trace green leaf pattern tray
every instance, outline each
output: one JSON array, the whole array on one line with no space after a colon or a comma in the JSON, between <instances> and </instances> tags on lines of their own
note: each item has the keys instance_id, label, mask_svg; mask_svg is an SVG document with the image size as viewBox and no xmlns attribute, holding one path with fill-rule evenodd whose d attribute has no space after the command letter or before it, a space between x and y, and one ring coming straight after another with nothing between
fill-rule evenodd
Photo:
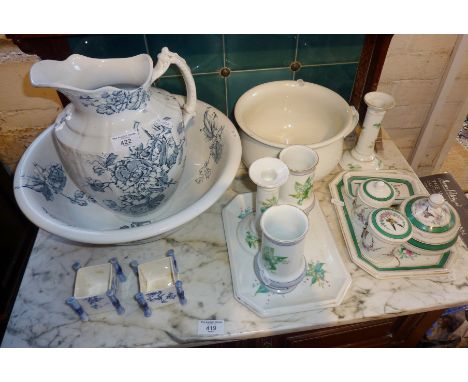
<instances>
[{"instance_id":1,"label":"green leaf pattern tray","mask_svg":"<svg viewBox=\"0 0 468 382\"><path fill-rule=\"evenodd\" d=\"M342 301L351 283L351 277L341 257L334 239L318 202L309 213L309 221L310 227L305 239L305 256L307 264L306 276L294 290L286 294L274 294L258 281L254 271L254 260L255 252L248 251L240 244L237 229L240 222L254 212L253 207L255 203L255 193L238 194L224 209L222 213L225 235L227 244L233 284L233 291L236 299L261 317L267 317L338 306Z\"/></svg>"},{"instance_id":2,"label":"green leaf pattern tray","mask_svg":"<svg viewBox=\"0 0 468 382\"><path fill-rule=\"evenodd\" d=\"M417 194L427 194L427 192L415 177L393 171L381 171L377 174L373 173L369 176L364 175L370 173L348 172L341 172L329 185L332 198L332 202L335 206L343 235L352 261L373 276L380 279L447 274L454 257L453 252L448 251L438 256L424 256L406 250L402 247L396 252L394 258L389 262L381 264L365 256L367 252L360 243L362 232L362 228L354 222L355 219L352 214L352 196L356 193L357 185L370 177L380 178L391 182L395 189L400 190L400 202L406 197Z\"/></svg>"}]
</instances>

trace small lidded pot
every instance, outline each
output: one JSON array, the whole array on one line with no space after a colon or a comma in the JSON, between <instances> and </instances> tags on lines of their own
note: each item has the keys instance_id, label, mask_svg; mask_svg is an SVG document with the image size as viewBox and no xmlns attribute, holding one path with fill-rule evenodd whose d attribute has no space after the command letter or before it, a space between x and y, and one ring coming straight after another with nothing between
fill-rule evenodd
<instances>
[{"instance_id":1,"label":"small lidded pot","mask_svg":"<svg viewBox=\"0 0 468 382\"><path fill-rule=\"evenodd\" d=\"M410 222L400 211L390 208L380 208L371 212L368 218L368 224L362 233L361 240L362 247L365 251L364 256L375 263L384 264L393 260L395 251L397 250L412 237L413 230Z\"/></svg>"},{"instance_id":2,"label":"small lidded pot","mask_svg":"<svg viewBox=\"0 0 468 382\"><path fill-rule=\"evenodd\" d=\"M421 255L440 255L450 250L457 241L460 224L460 219L458 213L450 204L446 202L441 194L433 194L429 196L414 196L407 199L400 205L400 211L408 218L412 225L414 233L412 238L405 244L405 248Z\"/></svg>"},{"instance_id":3,"label":"small lidded pot","mask_svg":"<svg viewBox=\"0 0 468 382\"><path fill-rule=\"evenodd\" d=\"M389 207L394 203L396 196L395 191L391 184L381 179L368 179L362 183L358 190L356 198L353 201L353 212L355 220L363 227L367 224L370 213L376 209Z\"/></svg>"}]
</instances>

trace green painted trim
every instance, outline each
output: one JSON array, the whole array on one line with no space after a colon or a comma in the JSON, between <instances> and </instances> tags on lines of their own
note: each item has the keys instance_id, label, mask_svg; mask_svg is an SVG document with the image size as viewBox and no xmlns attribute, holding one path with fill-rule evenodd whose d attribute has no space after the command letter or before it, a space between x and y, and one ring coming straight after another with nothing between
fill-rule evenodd
<instances>
[{"instance_id":1,"label":"green painted trim","mask_svg":"<svg viewBox=\"0 0 468 382\"><path fill-rule=\"evenodd\" d=\"M352 181L357 180L378 179L382 179L390 183L397 183L406 185L408 189L410 196L414 196L414 190L412 186L411 182L403 179L395 178L376 177L358 176L351 176L348 180L348 191L351 196L355 197L356 195L353 194L351 185Z\"/></svg>"},{"instance_id":2,"label":"green painted trim","mask_svg":"<svg viewBox=\"0 0 468 382\"><path fill-rule=\"evenodd\" d=\"M409 236L412 232L411 224L410 224L408 220L408 227L407 231L403 234L399 235L394 235L387 232L382 229L377 222L376 217L377 213L381 211L387 210L389 211L396 212L401 215L399 212L393 209L389 208L381 208L373 211L371 216L372 220L372 222L377 231L379 232L386 237L392 238L395 239L403 239ZM403 215L402 216L405 218Z\"/></svg>"},{"instance_id":3,"label":"green painted trim","mask_svg":"<svg viewBox=\"0 0 468 382\"><path fill-rule=\"evenodd\" d=\"M392 271L409 270L443 268L448 260L451 253L450 251L445 252L442 256L438 264L432 265L413 267L384 268L378 267L371 262L363 256L361 252L354 232L349 214L345 204L344 203L343 191L344 183L342 178L336 186L340 202L343 202L343 211L348 227L350 233L359 259L360 259L378 271Z\"/></svg>"},{"instance_id":4,"label":"green painted trim","mask_svg":"<svg viewBox=\"0 0 468 382\"><path fill-rule=\"evenodd\" d=\"M448 242L443 244L428 244L424 243L412 238L412 239L408 240L408 243L418 248L431 251L432 250L442 250L447 249L453 246L457 240L458 238L458 234L455 238Z\"/></svg>"},{"instance_id":5,"label":"green painted trim","mask_svg":"<svg viewBox=\"0 0 468 382\"><path fill-rule=\"evenodd\" d=\"M389 196L384 198L379 198L372 195L367 191L367 185L372 181L374 181L374 179L369 179L363 183L363 190L365 194L366 195L370 198L374 200L381 201L387 201L393 198L395 194L395 192L392 186L386 182L385 183L389 185L391 191Z\"/></svg>"},{"instance_id":6,"label":"green painted trim","mask_svg":"<svg viewBox=\"0 0 468 382\"><path fill-rule=\"evenodd\" d=\"M448 224L444 226L438 227L431 227L424 224L419 221L412 213L411 208L415 201L428 197L424 196L419 196L421 197L416 197L408 202L405 207L405 213L408 218L412 224L421 230L425 232L436 233L443 233L448 231L454 227L455 223L455 216L452 210L449 209L450 213L450 220Z\"/></svg>"}]
</instances>

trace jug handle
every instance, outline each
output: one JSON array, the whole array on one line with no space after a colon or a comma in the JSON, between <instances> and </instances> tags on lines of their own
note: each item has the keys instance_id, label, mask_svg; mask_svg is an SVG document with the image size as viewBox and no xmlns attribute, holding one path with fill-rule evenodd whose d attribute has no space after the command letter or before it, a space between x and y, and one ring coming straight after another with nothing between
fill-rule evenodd
<instances>
[{"instance_id":1,"label":"jug handle","mask_svg":"<svg viewBox=\"0 0 468 382\"><path fill-rule=\"evenodd\" d=\"M188 126L191 119L195 116L196 102L197 101L195 83L190 69L185 60L176 53L170 51L165 46L157 56L158 60L153 70L152 81L153 82L164 74L171 64L175 64L182 73L187 90L187 96L186 101L183 107L184 119L184 126Z\"/></svg>"}]
</instances>

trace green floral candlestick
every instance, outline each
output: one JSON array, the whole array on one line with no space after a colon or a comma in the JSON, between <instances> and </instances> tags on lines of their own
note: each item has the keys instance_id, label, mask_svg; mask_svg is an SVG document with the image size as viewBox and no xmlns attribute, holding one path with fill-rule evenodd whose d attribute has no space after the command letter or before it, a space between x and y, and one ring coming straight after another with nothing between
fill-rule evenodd
<instances>
[{"instance_id":1,"label":"green floral candlestick","mask_svg":"<svg viewBox=\"0 0 468 382\"><path fill-rule=\"evenodd\" d=\"M365 95L364 100L368 106L365 118L363 124L363 129L356 145L351 151L344 152L340 164L343 169L348 171L361 170L377 170L381 169L381 162L374 150L375 143L386 111L392 109L395 105L395 100L391 95L380 92L370 92Z\"/></svg>"}]
</instances>

